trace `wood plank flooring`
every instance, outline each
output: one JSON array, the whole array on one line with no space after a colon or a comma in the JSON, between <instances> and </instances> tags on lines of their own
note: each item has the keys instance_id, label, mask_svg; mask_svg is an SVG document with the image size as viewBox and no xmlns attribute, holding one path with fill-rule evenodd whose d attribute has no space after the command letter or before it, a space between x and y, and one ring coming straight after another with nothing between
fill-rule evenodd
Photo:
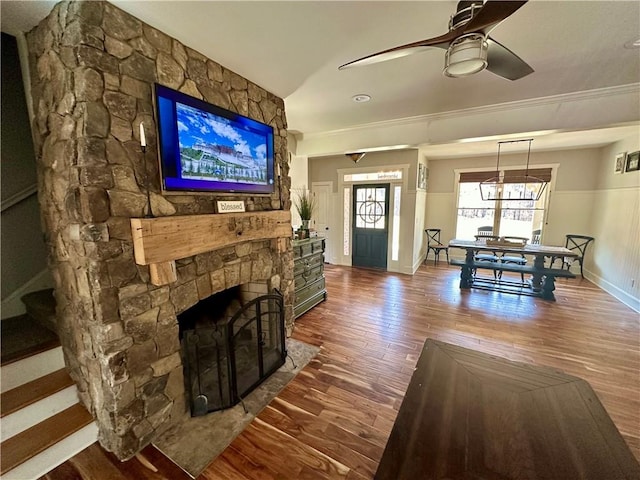
<instances>
[{"instance_id":1,"label":"wood plank flooring","mask_svg":"<svg viewBox=\"0 0 640 480\"><path fill-rule=\"evenodd\" d=\"M636 457L640 458L640 316L584 279L557 280L556 303L540 299L486 291L462 291L458 288L459 270L442 262L437 266L423 265L414 276L326 265L328 300L297 319L293 338L320 346L320 353L201 475L198 480L231 479L371 479L375 472L425 339L429 337L513 360L556 368L588 380ZM48 479L66 478L49 475Z\"/></svg>"}]
</instances>

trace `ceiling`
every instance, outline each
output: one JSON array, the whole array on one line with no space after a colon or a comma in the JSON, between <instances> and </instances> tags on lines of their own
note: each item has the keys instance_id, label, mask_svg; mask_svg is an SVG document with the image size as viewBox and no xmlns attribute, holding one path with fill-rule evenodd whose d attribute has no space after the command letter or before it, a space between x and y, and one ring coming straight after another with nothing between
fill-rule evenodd
<instances>
[{"instance_id":1,"label":"ceiling","mask_svg":"<svg viewBox=\"0 0 640 480\"><path fill-rule=\"evenodd\" d=\"M494 29L491 36L513 51L533 67L535 73L516 81L510 81L484 71L470 77L454 79L443 76L444 50L430 49L418 54L382 63L339 71L338 65L381 50L446 33L448 18L456 9L456 1L286 1L282 2L260 1L146 1L114 0L117 6L285 99L289 130L303 134L336 131L360 125L595 89L640 83L640 49L624 48L624 44L640 37L640 1L530 1ZM43 1L18 2L4 0L0 2L2 31L13 34L28 30L48 14L55 2ZM592 132L584 134L570 132L554 141L561 147L586 145L595 138ZM368 103L354 103L352 97L363 92L373 98ZM628 130L608 129L609 143L618 139L610 136L628 134ZM495 138L487 142L477 142L477 148L486 143L486 149L495 150ZM435 145L435 152L446 147ZM600 142L608 143L601 134Z\"/></svg>"}]
</instances>

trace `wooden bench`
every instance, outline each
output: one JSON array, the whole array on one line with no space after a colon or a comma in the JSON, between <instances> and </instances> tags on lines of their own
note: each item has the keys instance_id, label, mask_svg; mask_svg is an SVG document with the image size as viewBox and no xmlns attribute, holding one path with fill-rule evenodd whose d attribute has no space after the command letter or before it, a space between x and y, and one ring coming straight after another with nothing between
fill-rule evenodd
<instances>
[{"instance_id":1,"label":"wooden bench","mask_svg":"<svg viewBox=\"0 0 640 480\"><path fill-rule=\"evenodd\" d=\"M472 272L478 269L525 274L530 274L534 276L534 280L530 290L532 291L525 294L541 297L545 299L554 301L555 277L572 278L577 277L568 270L553 268L541 268L531 265L506 264L499 261L495 262L490 262L476 261L468 263L463 260L452 259L449 264L462 267L460 288L469 288L474 287L504 291L508 293L514 293L523 294L523 291L517 291L501 288L502 284L501 280L487 281L482 285L473 285L479 280L473 276ZM494 286L492 287L487 287L486 283Z\"/></svg>"}]
</instances>

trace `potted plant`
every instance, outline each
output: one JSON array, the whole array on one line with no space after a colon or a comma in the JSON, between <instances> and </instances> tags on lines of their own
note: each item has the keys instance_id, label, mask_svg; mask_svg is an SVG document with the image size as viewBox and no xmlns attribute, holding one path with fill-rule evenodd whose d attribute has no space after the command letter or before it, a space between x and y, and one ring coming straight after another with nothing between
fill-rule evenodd
<instances>
[{"instance_id":1,"label":"potted plant","mask_svg":"<svg viewBox=\"0 0 640 480\"><path fill-rule=\"evenodd\" d=\"M316 206L315 199L310 192L306 190L303 190L296 193L293 202L297 212L301 218L302 224L302 229L308 231L309 227L309 222L311 219L314 212Z\"/></svg>"}]
</instances>

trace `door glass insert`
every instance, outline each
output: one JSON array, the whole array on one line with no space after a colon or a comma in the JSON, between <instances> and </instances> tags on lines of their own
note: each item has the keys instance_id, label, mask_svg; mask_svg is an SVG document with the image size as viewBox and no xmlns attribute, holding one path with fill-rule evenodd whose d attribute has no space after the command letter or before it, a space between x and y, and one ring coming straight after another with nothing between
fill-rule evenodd
<instances>
[{"instance_id":1,"label":"door glass insert","mask_svg":"<svg viewBox=\"0 0 640 480\"><path fill-rule=\"evenodd\" d=\"M386 199L386 188L369 187L367 188L361 188L356 190L357 196L355 204L356 222L355 228L384 230L386 213L385 209Z\"/></svg>"}]
</instances>

